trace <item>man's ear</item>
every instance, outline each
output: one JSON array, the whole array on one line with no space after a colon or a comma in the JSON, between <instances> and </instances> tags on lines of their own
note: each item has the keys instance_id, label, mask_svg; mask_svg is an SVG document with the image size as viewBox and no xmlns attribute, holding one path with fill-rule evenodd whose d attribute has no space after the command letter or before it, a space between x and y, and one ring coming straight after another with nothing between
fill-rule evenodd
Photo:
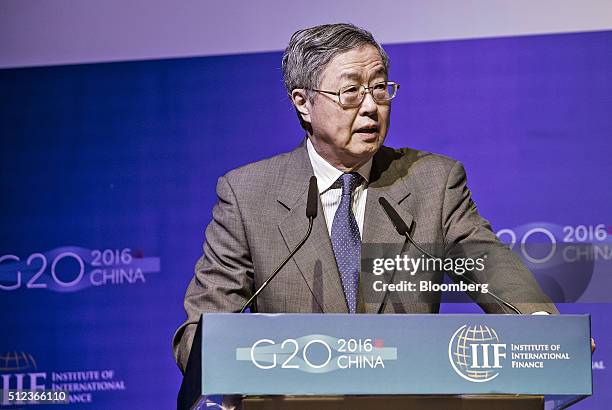
<instances>
[{"instance_id":1,"label":"man's ear","mask_svg":"<svg viewBox=\"0 0 612 410\"><path fill-rule=\"evenodd\" d=\"M302 122L310 123L311 121L310 116L311 104L307 96L305 89L293 89L291 95L292 101L299 115Z\"/></svg>"}]
</instances>

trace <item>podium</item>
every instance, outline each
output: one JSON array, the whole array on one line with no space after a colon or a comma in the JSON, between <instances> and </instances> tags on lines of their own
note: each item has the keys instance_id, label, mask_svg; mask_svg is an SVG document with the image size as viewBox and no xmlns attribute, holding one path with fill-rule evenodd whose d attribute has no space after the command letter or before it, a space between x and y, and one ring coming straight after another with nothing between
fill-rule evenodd
<instances>
[{"instance_id":1,"label":"podium","mask_svg":"<svg viewBox=\"0 0 612 410\"><path fill-rule=\"evenodd\" d=\"M592 394L590 335L590 317L586 315L507 315L449 314L433 315L411 314L398 315L298 314L202 314L177 402L179 409L204 408L208 396L222 396L245 409L340 409L403 408L432 409L563 409Z\"/></svg>"}]
</instances>

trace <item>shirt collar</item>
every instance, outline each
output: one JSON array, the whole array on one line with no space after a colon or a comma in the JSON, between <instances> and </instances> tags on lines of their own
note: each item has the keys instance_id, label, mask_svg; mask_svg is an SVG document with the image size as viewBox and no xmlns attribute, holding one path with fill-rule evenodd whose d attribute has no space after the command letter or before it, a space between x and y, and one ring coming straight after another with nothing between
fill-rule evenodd
<instances>
[{"instance_id":1,"label":"shirt collar","mask_svg":"<svg viewBox=\"0 0 612 410\"><path fill-rule=\"evenodd\" d=\"M315 177L317 178L317 183L319 192L322 193L328 190L343 173L343 171L339 170L333 166L322 157L318 153L315 149L309 138L307 138L306 146ZM371 159L355 171L360 174L367 183L369 180L373 159Z\"/></svg>"}]
</instances>

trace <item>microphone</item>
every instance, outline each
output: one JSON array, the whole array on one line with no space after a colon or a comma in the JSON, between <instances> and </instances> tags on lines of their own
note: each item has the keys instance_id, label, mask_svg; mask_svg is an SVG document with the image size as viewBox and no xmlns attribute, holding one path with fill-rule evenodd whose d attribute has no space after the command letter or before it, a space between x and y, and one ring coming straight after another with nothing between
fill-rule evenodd
<instances>
[{"instance_id":1,"label":"microphone","mask_svg":"<svg viewBox=\"0 0 612 410\"><path fill-rule=\"evenodd\" d=\"M303 245L311 234L314 219L316 218L318 209L318 195L317 180L315 176L310 176L309 185L307 198L306 215L308 219L308 228L306 233L302 240L298 244L290 253L283 262L279 264L277 268L273 272L244 305L240 311L242 314L255 301L258 296L268 285L295 254Z\"/></svg>"},{"instance_id":2,"label":"microphone","mask_svg":"<svg viewBox=\"0 0 612 410\"><path fill-rule=\"evenodd\" d=\"M318 209L318 195L317 180L315 176L311 176L309 183L309 187L308 191L306 213L306 217L312 222L313 219L316 218Z\"/></svg>"},{"instance_id":3,"label":"microphone","mask_svg":"<svg viewBox=\"0 0 612 410\"><path fill-rule=\"evenodd\" d=\"M383 197L379 197L379 202L385 212L391 221L398 233L403 236L423 254L432 259L442 259L432 255L421 248L413 239L410 234L410 230L405 222L389 202ZM513 311L518 314L523 314L520 310L510 303L489 290L488 293L496 300ZM474 285L478 284L467 276L459 275L452 271L452 274L465 280Z\"/></svg>"}]
</instances>

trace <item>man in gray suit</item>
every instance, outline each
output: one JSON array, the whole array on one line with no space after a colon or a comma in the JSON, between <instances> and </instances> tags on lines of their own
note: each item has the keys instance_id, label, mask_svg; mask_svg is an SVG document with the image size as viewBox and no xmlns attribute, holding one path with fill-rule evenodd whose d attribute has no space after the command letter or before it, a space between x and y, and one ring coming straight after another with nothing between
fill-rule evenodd
<instances>
[{"instance_id":1,"label":"man in gray suit","mask_svg":"<svg viewBox=\"0 0 612 410\"><path fill-rule=\"evenodd\" d=\"M470 242L495 252L495 263L484 271L470 273L474 282L487 283L490 290L526 314L537 312L557 313L556 309L543 294L530 273L510 251L501 246L486 220L479 216L466 183L466 176L462 164L447 157L410 149L393 149L383 146L390 120L391 102L400 87L388 79L389 58L369 32L348 24L333 24L300 30L293 35L283 57L283 70L286 87L307 136L301 145L290 152L234 170L219 179L217 189L218 201L207 229L203 252L185 296L186 321L176 332L173 343L175 357L181 369L185 370L197 323L202 312L237 312L302 238L308 225L305 213L309 178L316 175L319 194L318 214L309 239L260 295L257 302L259 312L374 313L437 313L439 301L429 299L419 292L398 293L386 303L362 297L359 262L362 242L396 245L399 252L412 247L396 230L379 203L379 198L386 199L409 227L415 243L430 244L435 255L457 255ZM476 300L486 312L513 313L506 305L487 295ZM435 272L427 278L439 283L444 277Z\"/></svg>"}]
</instances>

